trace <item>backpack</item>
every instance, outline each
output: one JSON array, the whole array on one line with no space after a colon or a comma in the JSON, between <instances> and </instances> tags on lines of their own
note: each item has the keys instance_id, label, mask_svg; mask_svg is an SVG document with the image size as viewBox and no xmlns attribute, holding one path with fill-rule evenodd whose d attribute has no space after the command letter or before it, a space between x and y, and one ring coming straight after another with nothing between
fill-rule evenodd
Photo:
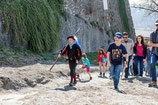
<instances>
[{"instance_id":1,"label":"backpack","mask_svg":"<svg viewBox=\"0 0 158 105\"><path fill-rule=\"evenodd\" d=\"M81 48L80 43L79 45L78 39L75 35L74 37L75 41L75 44L79 46L79 48Z\"/></svg>"}]
</instances>

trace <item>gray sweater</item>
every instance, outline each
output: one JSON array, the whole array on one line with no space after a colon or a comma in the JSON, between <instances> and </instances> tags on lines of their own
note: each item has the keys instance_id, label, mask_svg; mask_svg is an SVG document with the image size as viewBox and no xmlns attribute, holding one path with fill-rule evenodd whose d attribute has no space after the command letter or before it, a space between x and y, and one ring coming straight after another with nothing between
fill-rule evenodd
<instances>
[{"instance_id":1,"label":"gray sweater","mask_svg":"<svg viewBox=\"0 0 158 105\"><path fill-rule=\"evenodd\" d=\"M129 56L133 54L133 50L134 44L132 39L128 38L128 41L126 42L123 40L121 41L122 43L125 47L127 51L128 55Z\"/></svg>"}]
</instances>

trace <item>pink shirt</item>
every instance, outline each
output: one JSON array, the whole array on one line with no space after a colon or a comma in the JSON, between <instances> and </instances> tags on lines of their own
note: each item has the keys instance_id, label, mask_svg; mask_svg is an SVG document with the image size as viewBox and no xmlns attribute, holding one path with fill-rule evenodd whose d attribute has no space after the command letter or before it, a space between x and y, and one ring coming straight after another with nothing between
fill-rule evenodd
<instances>
[{"instance_id":1,"label":"pink shirt","mask_svg":"<svg viewBox=\"0 0 158 105\"><path fill-rule=\"evenodd\" d=\"M136 55L139 56L144 56L143 53L143 45L139 46L137 45L136 51L137 49Z\"/></svg>"}]
</instances>

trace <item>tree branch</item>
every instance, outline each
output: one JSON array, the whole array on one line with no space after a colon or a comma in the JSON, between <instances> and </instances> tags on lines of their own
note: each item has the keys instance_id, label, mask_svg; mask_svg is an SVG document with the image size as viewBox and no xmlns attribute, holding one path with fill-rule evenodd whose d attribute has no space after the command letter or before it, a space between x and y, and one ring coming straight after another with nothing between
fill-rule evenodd
<instances>
[{"instance_id":1,"label":"tree branch","mask_svg":"<svg viewBox=\"0 0 158 105\"><path fill-rule=\"evenodd\" d=\"M135 6L132 8L136 8L146 10L154 13L158 13L158 9L147 8L140 6L137 7Z\"/></svg>"},{"instance_id":2,"label":"tree branch","mask_svg":"<svg viewBox=\"0 0 158 105\"><path fill-rule=\"evenodd\" d=\"M158 2L157 4L155 0L152 0L150 1L158 7Z\"/></svg>"}]
</instances>

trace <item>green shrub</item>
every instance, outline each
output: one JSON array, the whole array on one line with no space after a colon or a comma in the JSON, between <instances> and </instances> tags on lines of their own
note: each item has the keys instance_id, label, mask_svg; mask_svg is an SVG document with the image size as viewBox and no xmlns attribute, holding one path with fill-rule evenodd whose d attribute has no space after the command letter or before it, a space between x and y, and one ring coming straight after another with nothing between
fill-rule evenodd
<instances>
[{"instance_id":1,"label":"green shrub","mask_svg":"<svg viewBox=\"0 0 158 105\"><path fill-rule=\"evenodd\" d=\"M13 40L15 45L27 45L29 49L35 52L38 52L51 51L55 49L58 43L58 35L60 30L60 26L59 15L64 14L64 0L12 0L9 2L0 2L0 8L2 11L4 21L3 26L4 24L4 31L7 32L11 31L13 36Z\"/></svg>"},{"instance_id":2,"label":"green shrub","mask_svg":"<svg viewBox=\"0 0 158 105\"><path fill-rule=\"evenodd\" d=\"M121 22L123 26L123 29L124 31L129 33L129 37L130 35L130 29L129 22L126 10L126 5L124 0L118 0L119 10L120 15L121 19Z\"/></svg>"}]
</instances>

